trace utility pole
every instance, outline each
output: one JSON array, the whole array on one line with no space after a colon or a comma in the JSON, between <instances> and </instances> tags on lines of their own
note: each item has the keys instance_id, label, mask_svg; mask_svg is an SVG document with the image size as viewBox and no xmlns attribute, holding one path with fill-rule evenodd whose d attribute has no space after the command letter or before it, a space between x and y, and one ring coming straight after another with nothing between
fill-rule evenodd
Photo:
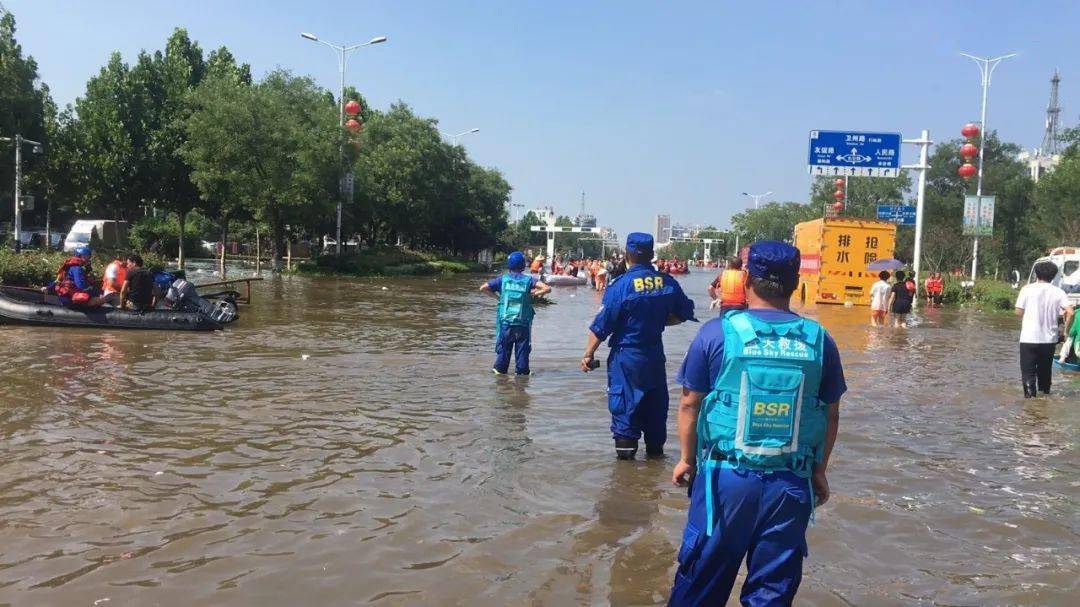
<instances>
[{"instance_id":1,"label":"utility pole","mask_svg":"<svg viewBox=\"0 0 1080 607\"><path fill-rule=\"evenodd\" d=\"M41 153L43 144L39 142L27 139L21 136L21 134L17 134L13 137L0 137L0 141L10 142L14 142L15 146L15 166L14 197L14 219L13 223L14 241L14 248L17 253L21 251L22 202L21 197L21 179L22 175L21 158L21 150L23 144L30 144L34 146L33 150L37 153Z\"/></svg>"},{"instance_id":2,"label":"utility pole","mask_svg":"<svg viewBox=\"0 0 1080 607\"><path fill-rule=\"evenodd\" d=\"M979 57L965 53L959 53L963 56L973 60L979 67L982 83L982 96L980 130L979 161L977 179L977 191L976 195L981 205L982 199L982 191L985 161L984 156L985 140L989 133L987 126L987 107L988 91L991 81L992 74L1001 61L1016 56L1017 52L993 58L987 58ZM978 263L979 237L976 233L974 237L971 277L972 282L976 281Z\"/></svg>"},{"instance_id":3,"label":"utility pole","mask_svg":"<svg viewBox=\"0 0 1080 607\"><path fill-rule=\"evenodd\" d=\"M926 175L929 168L928 160L929 154L929 146L933 144L929 137L928 129L923 129L919 139L909 140L903 140L903 143L916 145L920 146L919 165L909 165L901 168L918 171L915 234L913 268L917 284L921 269L921 255L925 200ZM914 298L917 305L918 298Z\"/></svg>"}]
</instances>

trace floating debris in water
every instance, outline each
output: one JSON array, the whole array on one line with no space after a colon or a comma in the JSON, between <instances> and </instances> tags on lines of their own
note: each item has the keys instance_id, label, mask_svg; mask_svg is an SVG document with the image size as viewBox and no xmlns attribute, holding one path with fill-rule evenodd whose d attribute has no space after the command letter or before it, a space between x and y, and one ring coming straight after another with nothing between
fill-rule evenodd
<instances>
[{"instance_id":1,"label":"floating debris in water","mask_svg":"<svg viewBox=\"0 0 1080 607\"><path fill-rule=\"evenodd\" d=\"M302 360L308 360L310 357L310 355L306 354L301 354L301 356L300 356Z\"/></svg>"}]
</instances>

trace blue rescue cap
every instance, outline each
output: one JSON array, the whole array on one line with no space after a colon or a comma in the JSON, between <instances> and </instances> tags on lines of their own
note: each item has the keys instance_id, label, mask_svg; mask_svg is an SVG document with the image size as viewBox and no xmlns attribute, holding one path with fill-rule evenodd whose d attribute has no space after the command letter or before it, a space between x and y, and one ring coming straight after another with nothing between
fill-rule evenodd
<instances>
[{"instance_id":1,"label":"blue rescue cap","mask_svg":"<svg viewBox=\"0 0 1080 607\"><path fill-rule=\"evenodd\" d=\"M627 235L626 246L627 251L636 255L651 253L654 249L654 241L652 235L646 233L634 232Z\"/></svg>"},{"instance_id":2,"label":"blue rescue cap","mask_svg":"<svg viewBox=\"0 0 1080 607\"><path fill-rule=\"evenodd\" d=\"M778 241L759 241L750 246L748 254L747 270L750 276L767 280L781 284L788 288L793 288L797 285L798 281L801 258L800 251L792 245Z\"/></svg>"},{"instance_id":3,"label":"blue rescue cap","mask_svg":"<svg viewBox=\"0 0 1080 607\"><path fill-rule=\"evenodd\" d=\"M512 271L520 271L524 269L526 265L526 261L523 253L516 251L507 256L507 268Z\"/></svg>"},{"instance_id":4,"label":"blue rescue cap","mask_svg":"<svg viewBox=\"0 0 1080 607\"><path fill-rule=\"evenodd\" d=\"M86 258L91 258L91 250L89 246L82 245L75 248L74 253L75 257Z\"/></svg>"}]
</instances>

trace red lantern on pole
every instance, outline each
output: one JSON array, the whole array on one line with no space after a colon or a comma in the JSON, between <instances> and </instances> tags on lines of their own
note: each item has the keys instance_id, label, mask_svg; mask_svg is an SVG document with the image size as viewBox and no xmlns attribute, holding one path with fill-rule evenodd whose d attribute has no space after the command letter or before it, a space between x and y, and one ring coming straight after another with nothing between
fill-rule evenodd
<instances>
[{"instance_id":1,"label":"red lantern on pole","mask_svg":"<svg viewBox=\"0 0 1080 607\"><path fill-rule=\"evenodd\" d=\"M842 201L843 200L845 195L843 191L841 189L837 189L833 194L834 198L838 201Z\"/></svg>"},{"instance_id":2,"label":"red lantern on pole","mask_svg":"<svg viewBox=\"0 0 1080 607\"><path fill-rule=\"evenodd\" d=\"M360 113L361 109L361 105L355 100L350 100L345 104L344 109L346 114L350 116L355 116Z\"/></svg>"},{"instance_id":3,"label":"red lantern on pole","mask_svg":"<svg viewBox=\"0 0 1080 607\"><path fill-rule=\"evenodd\" d=\"M346 129L353 133L359 133L362 129L362 124L355 119L349 119L345 124Z\"/></svg>"},{"instance_id":4,"label":"red lantern on pole","mask_svg":"<svg viewBox=\"0 0 1080 607\"><path fill-rule=\"evenodd\" d=\"M971 143L966 143L962 145L959 151L960 155L968 162L972 159L978 155L978 147Z\"/></svg>"},{"instance_id":5,"label":"red lantern on pole","mask_svg":"<svg viewBox=\"0 0 1080 607\"><path fill-rule=\"evenodd\" d=\"M972 139L980 135L980 128L976 124L972 123L967 123L961 128L961 133L964 137L968 139Z\"/></svg>"},{"instance_id":6,"label":"red lantern on pole","mask_svg":"<svg viewBox=\"0 0 1080 607\"><path fill-rule=\"evenodd\" d=\"M973 164L969 163L963 163L958 169L958 175L964 179L969 179L977 174L977 168Z\"/></svg>"},{"instance_id":7,"label":"red lantern on pole","mask_svg":"<svg viewBox=\"0 0 1080 607\"><path fill-rule=\"evenodd\" d=\"M838 190L844 188L845 184L845 180L841 178L839 178L834 181L834 184Z\"/></svg>"},{"instance_id":8,"label":"red lantern on pole","mask_svg":"<svg viewBox=\"0 0 1080 607\"><path fill-rule=\"evenodd\" d=\"M844 208L844 203L839 201L832 204L832 208L836 213L840 213Z\"/></svg>"}]
</instances>

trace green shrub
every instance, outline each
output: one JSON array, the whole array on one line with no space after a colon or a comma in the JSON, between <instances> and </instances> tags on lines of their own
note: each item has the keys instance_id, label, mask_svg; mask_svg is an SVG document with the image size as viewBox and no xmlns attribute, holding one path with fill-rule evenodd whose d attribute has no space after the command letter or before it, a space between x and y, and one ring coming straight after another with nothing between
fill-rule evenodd
<instances>
[{"instance_id":1,"label":"green shrub","mask_svg":"<svg viewBox=\"0 0 1080 607\"><path fill-rule=\"evenodd\" d=\"M129 229L128 238L133 249L175 258L178 254L178 242L179 222L175 215L170 214L168 218L144 218L133 223ZM186 257L202 257L207 255L202 248L201 230L197 221L189 220L185 225L184 249Z\"/></svg>"},{"instance_id":2,"label":"green shrub","mask_svg":"<svg viewBox=\"0 0 1080 607\"><path fill-rule=\"evenodd\" d=\"M58 269L71 254L62 252L33 250L17 254L10 250L0 250L0 284L12 286L37 287L42 286L54 280ZM154 271L168 268L166 259L154 253L147 253L142 255L144 259L144 267ZM95 278L100 279L102 272L115 257L110 254L96 254L91 261L95 272Z\"/></svg>"},{"instance_id":3,"label":"green shrub","mask_svg":"<svg viewBox=\"0 0 1080 607\"><path fill-rule=\"evenodd\" d=\"M406 276L415 275L420 276L449 273L482 272L484 268L478 264L457 260L441 259L436 254L391 248L365 250L357 254L351 254L338 258L332 254L321 255L310 262L302 262L297 267L297 272L304 274L326 275L341 274L357 276Z\"/></svg>"}]
</instances>

